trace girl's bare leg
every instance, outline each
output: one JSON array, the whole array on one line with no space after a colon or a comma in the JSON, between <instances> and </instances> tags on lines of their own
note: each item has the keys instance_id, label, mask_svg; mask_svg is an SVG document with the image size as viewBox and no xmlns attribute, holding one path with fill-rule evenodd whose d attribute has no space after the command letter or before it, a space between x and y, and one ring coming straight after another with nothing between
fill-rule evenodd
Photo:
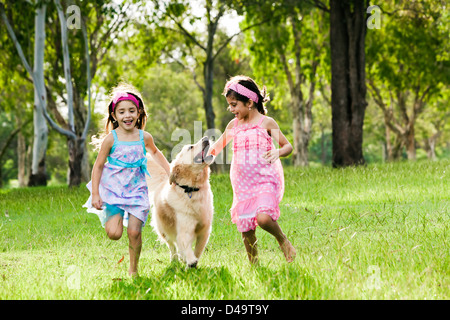
<instances>
[{"instance_id":1,"label":"girl's bare leg","mask_svg":"<svg viewBox=\"0 0 450 320\"><path fill-rule=\"evenodd\" d=\"M259 226L263 229L271 234L275 237L279 244L280 248L284 254L287 262L291 262L295 259L296 253L295 249L282 231L278 223L272 219L269 215L260 212L257 216L257 221Z\"/></svg>"},{"instance_id":2,"label":"girl's bare leg","mask_svg":"<svg viewBox=\"0 0 450 320\"><path fill-rule=\"evenodd\" d=\"M129 275L134 276L138 276L138 264L142 246L142 236L141 238L143 222L131 214L129 215L127 231L129 240L129 250L130 262Z\"/></svg>"},{"instance_id":3,"label":"girl's bare leg","mask_svg":"<svg viewBox=\"0 0 450 320\"><path fill-rule=\"evenodd\" d=\"M112 216L112 218L105 223L105 230L109 238L113 240L118 240L121 238L123 231L123 219L120 213Z\"/></svg>"},{"instance_id":4,"label":"girl's bare leg","mask_svg":"<svg viewBox=\"0 0 450 320\"><path fill-rule=\"evenodd\" d=\"M242 235L242 239L243 237L245 247L247 252L248 258L251 264L258 264L257 239L255 234L255 230L249 230L251 231L243 232Z\"/></svg>"}]
</instances>

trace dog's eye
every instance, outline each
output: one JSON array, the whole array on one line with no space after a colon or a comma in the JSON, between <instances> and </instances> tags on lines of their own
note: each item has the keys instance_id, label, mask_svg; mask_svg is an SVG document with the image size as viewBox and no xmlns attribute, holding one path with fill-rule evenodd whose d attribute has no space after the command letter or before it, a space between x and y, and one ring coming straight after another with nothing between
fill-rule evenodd
<instances>
[{"instance_id":1,"label":"dog's eye","mask_svg":"<svg viewBox=\"0 0 450 320\"><path fill-rule=\"evenodd\" d=\"M193 145L192 145L188 147L188 150L191 150L193 147Z\"/></svg>"}]
</instances>

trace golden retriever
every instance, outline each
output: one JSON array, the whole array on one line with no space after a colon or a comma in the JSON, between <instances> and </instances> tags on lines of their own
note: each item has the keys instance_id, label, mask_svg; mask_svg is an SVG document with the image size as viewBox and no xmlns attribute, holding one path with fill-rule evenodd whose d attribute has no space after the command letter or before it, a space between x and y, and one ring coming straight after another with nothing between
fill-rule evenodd
<instances>
[{"instance_id":1,"label":"golden retriever","mask_svg":"<svg viewBox=\"0 0 450 320\"><path fill-rule=\"evenodd\" d=\"M209 239L213 215L213 195L210 188L209 177L210 171L209 166L214 160L213 156L206 156L210 145L209 139L205 137L195 144L184 146L170 165L170 178L165 171L148 157L148 169L151 176L148 180L149 194L153 202L151 224L161 240L168 245L172 260L180 258L190 267L195 267ZM194 251L191 247L196 241Z\"/></svg>"}]
</instances>

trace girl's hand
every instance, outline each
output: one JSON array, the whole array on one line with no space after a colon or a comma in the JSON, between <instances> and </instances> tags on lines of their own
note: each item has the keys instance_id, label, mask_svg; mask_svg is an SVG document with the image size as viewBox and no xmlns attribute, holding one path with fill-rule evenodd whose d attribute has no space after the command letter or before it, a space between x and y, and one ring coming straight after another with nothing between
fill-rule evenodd
<instances>
[{"instance_id":1,"label":"girl's hand","mask_svg":"<svg viewBox=\"0 0 450 320\"><path fill-rule=\"evenodd\" d=\"M279 160L280 154L278 149L272 149L263 155L263 158L269 163L274 163L278 158Z\"/></svg>"},{"instance_id":2,"label":"girl's hand","mask_svg":"<svg viewBox=\"0 0 450 320\"><path fill-rule=\"evenodd\" d=\"M99 195L92 195L92 201L91 199L92 205L92 206L98 210L101 210L102 208L103 202Z\"/></svg>"}]
</instances>

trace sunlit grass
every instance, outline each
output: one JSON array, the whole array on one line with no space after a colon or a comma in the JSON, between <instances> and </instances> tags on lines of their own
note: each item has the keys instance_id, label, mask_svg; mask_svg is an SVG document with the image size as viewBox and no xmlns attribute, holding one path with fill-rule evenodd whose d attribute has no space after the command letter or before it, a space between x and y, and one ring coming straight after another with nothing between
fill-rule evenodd
<instances>
[{"instance_id":1,"label":"sunlit grass","mask_svg":"<svg viewBox=\"0 0 450 320\"><path fill-rule=\"evenodd\" d=\"M132 279L127 276L128 264L128 240L126 236L118 241L112 241L107 238L96 216L88 213L81 207L88 196L87 188L71 189L64 187L0 190L0 299L356 299L450 299L449 231L450 217L450 161L401 163L342 169L320 168L285 168L286 190L281 206L282 212L279 223L297 249L297 258L293 263L287 264L274 238L258 228L260 264L257 268L249 265L240 235L230 220L229 209L233 198L228 175L213 175L211 180L214 196L215 214L210 241L197 269L186 270L182 264L170 263L168 249L159 242L149 226L145 227L143 233L143 249L140 262L140 278Z\"/></svg>"}]
</instances>

